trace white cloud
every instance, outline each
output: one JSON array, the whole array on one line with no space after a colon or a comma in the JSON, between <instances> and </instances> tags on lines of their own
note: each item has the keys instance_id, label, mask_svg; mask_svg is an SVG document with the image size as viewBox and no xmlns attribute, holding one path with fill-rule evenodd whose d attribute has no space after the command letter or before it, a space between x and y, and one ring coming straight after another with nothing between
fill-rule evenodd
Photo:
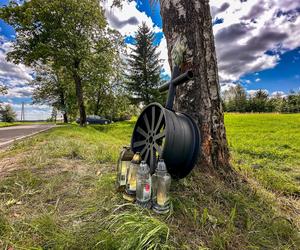
<instances>
[{"instance_id":1,"label":"white cloud","mask_svg":"<svg viewBox=\"0 0 300 250\"><path fill-rule=\"evenodd\" d=\"M282 91L276 91L271 93L271 97L282 97L282 98L286 96L286 94Z\"/></svg>"},{"instance_id":2,"label":"white cloud","mask_svg":"<svg viewBox=\"0 0 300 250\"><path fill-rule=\"evenodd\" d=\"M251 97L253 97L257 91L258 90L247 90L248 95Z\"/></svg>"},{"instance_id":3,"label":"white cloud","mask_svg":"<svg viewBox=\"0 0 300 250\"><path fill-rule=\"evenodd\" d=\"M230 89L230 87L234 87L236 85L233 83L223 83L225 84L221 84L221 92L223 92Z\"/></svg>"},{"instance_id":4,"label":"white cloud","mask_svg":"<svg viewBox=\"0 0 300 250\"><path fill-rule=\"evenodd\" d=\"M12 47L12 42L8 41L2 36L0 36L0 82L10 87L11 87L19 85L24 85L28 82L32 80L32 75L31 77L32 70L29 68L21 64L17 65L13 63L6 60L6 57L7 53L11 51Z\"/></svg>"},{"instance_id":5,"label":"white cloud","mask_svg":"<svg viewBox=\"0 0 300 250\"><path fill-rule=\"evenodd\" d=\"M223 19L223 23L214 25L214 29L219 67L220 78L221 82L235 82L243 75L275 67L280 59L280 54L286 51L294 49L300 46L300 1L288 0L251 0L246 1L234 0L223 1L215 0L210 1L213 16L214 18ZM226 5L223 11L214 11L217 9L221 10L226 2ZM274 52L266 54L267 51Z\"/></svg>"},{"instance_id":6,"label":"white cloud","mask_svg":"<svg viewBox=\"0 0 300 250\"><path fill-rule=\"evenodd\" d=\"M34 88L33 88L29 86L22 86L20 87L12 87L8 89L8 91L7 95L4 96L9 97L11 98L13 97L20 98L31 98Z\"/></svg>"},{"instance_id":7,"label":"white cloud","mask_svg":"<svg viewBox=\"0 0 300 250\"><path fill-rule=\"evenodd\" d=\"M153 22L151 18L147 16L145 12L140 12L136 7L137 3L134 1L128 2L124 1L122 9L115 7L111 8L113 0L107 0L103 3L105 11L105 14L111 27L116 29L124 36L134 36L134 33L138 30L138 26L145 22L149 27L153 28L154 32L161 32L162 30L157 26Z\"/></svg>"}]
</instances>

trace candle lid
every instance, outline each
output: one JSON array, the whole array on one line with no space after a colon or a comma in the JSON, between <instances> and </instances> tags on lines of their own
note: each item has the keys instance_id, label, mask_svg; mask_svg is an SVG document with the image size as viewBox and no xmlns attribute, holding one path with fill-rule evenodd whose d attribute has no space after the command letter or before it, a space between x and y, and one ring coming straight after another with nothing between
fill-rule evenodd
<instances>
[{"instance_id":1,"label":"candle lid","mask_svg":"<svg viewBox=\"0 0 300 250\"><path fill-rule=\"evenodd\" d=\"M159 159L159 161L157 165L156 171L159 172L167 172L167 168L165 163L163 159Z\"/></svg>"},{"instance_id":2,"label":"candle lid","mask_svg":"<svg viewBox=\"0 0 300 250\"><path fill-rule=\"evenodd\" d=\"M132 163L137 163L138 165L141 161L141 157L140 152L136 152L133 157L132 159Z\"/></svg>"},{"instance_id":3,"label":"candle lid","mask_svg":"<svg viewBox=\"0 0 300 250\"><path fill-rule=\"evenodd\" d=\"M146 174L150 172L150 168L149 167L145 161L142 161L138 170L138 173L142 174Z\"/></svg>"}]
</instances>

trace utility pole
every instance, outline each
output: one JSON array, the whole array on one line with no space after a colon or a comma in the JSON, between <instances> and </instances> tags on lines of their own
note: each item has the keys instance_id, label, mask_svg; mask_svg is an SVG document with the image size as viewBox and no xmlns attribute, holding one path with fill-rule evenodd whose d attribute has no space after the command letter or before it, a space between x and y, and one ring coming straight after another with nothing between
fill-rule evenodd
<instances>
[{"instance_id":1,"label":"utility pole","mask_svg":"<svg viewBox=\"0 0 300 250\"><path fill-rule=\"evenodd\" d=\"M21 115L21 121L25 121L25 113L24 102L22 102L22 106Z\"/></svg>"}]
</instances>

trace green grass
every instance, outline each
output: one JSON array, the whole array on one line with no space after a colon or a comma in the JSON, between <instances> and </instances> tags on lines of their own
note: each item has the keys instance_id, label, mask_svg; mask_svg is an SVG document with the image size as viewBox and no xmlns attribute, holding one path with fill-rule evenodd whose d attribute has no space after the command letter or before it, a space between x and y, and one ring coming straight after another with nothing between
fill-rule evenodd
<instances>
[{"instance_id":1,"label":"green grass","mask_svg":"<svg viewBox=\"0 0 300 250\"><path fill-rule=\"evenodd\" d=\"M233 163L235 167L244 171L250 176L254 176L267 188L277 192L282 192L286 194L295 194L300 195L300 114L288 114L284 115L280 114L231 114L225 116L225 120L229 145L231 149Z\"/></svg>"},{"instance_id":2,"label":"green grass","mask_svg":"<svg viewBox=\"0 0 300 250\"><path fill-rule=\"evenodd\" d=\"M4 166L0 171L0 249L7 249L11 247L15 249L299 249L300 243L299 228L300 224L299 211L299 168L300 156L298 151L300 140L299 121L300 115L288 115L258 114L248 115L226 114L226 124L233 165L245 180L231 185L209 175L196 170L188 177L179 181L173 181L171 191L171 210L169 214L162 216L123 201L122 194L115 190L115 173L118 154L122 146L129 144L134 122L130 121L104 126L90 126L86 128L80 128L74 125L60 127L13 145L9 151L0 152L0 165Z\"/></svg>"}]
</instances>

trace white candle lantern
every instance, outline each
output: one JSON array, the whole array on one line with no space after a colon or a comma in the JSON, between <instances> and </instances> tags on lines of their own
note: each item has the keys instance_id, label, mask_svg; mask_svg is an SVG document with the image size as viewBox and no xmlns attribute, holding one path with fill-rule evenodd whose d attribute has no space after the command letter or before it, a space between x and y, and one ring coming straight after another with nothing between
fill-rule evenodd
<instances>
[{"instance_id":1,"label":"white candle lantern","mask_svg":"<svg viewBox=\"0 0 300 250\"><path fill-rule=\"evenodd\" d=\"M164 160L160 159L157 166L156 170L152 177L152 194L153 210L156 212L161 214L168 213L170 208L169 201L169 193L171 182L171 177L169 173L167 171L166 165L164 162Z\"/></svg>"},{"instance_id":2,"label":"white candle lantern","mask_svg":"<svg viewBox=\"0 0 300 250\"><path fill-rule=\"evenodd\" d=\"M141 157L139 152L137 152L133 157L130 164L127 172L126 189L126 193L130 195L135 195L136 193L136 178L139 165L141 161Z\"/></svg>"},{"instance_id":3,"label":"white candle lantern","mask_svg":"<svg viewBox=\"0 0 300 250\"><path fill-rule=\"evenodd\" d=\"M138 204L144 207L148 207L150 205L151 195L151 180L150 169L146 162L144 161L142 161L138 170L137 175L137 180L136 195L136 199Z\"/></svg>"}]
</instances>

